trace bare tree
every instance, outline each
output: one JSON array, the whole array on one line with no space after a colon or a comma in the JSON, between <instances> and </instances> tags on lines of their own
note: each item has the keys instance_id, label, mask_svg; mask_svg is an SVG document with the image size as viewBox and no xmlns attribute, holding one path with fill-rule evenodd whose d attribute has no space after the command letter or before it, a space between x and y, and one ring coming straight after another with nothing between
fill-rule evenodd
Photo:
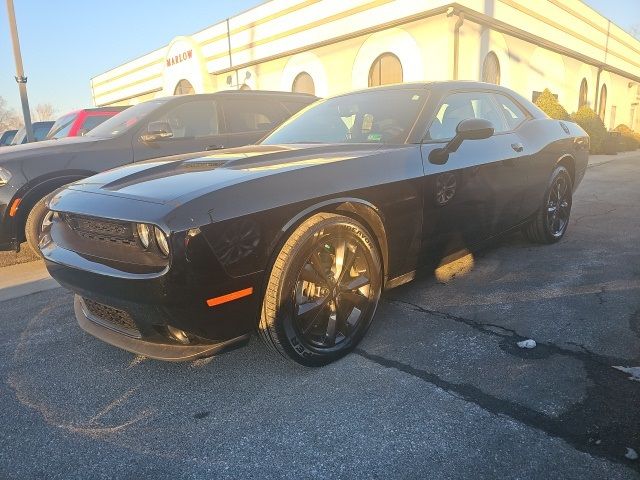
<instances>
[{"instance_id":1,"label":"bare tree","mask_svg":"<svg viewBox=\"0 0 640 480\"><path fill-rule=\"evenodd\" d=\"M38 104L36 108L32 113L33 121L40 121L55 120L55 114L56 112L54 107L49 103L42 104Z\"/></svg>"},{"instance_id":2,"label":"bare tree","mask_svg":"<svg viewBox=\"0 0 640 480\"><path fill-rule=\"evenodd\" d=\"M631 27L629 31L630 34L640 40L640 23Z\"/></svg>"},{"instance_id":3,"label":"bare tree","mask_svg":"<svg viewBox=\"0 0 640 480\"><path fill-rule=\"evenodd\" d=\"M8 107L6 100L0 96L0 132L7 130L9 130L21 128L22 124L22 121L16 112L16 111Z\"/></svg>"}]
</instances>

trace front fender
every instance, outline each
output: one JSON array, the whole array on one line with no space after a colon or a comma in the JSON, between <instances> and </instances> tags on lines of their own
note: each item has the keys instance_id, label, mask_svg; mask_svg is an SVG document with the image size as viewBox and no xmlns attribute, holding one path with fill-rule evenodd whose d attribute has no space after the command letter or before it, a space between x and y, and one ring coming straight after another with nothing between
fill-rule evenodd
<instances>
[{"instance_id":1,"label":"front fender","mask_svg":"<svg viewBox=\"0 0 640 480\"><path fill-rule=\"evenodd\" d=\"M73 182L95 174L93 171L75 170L66 172L58 172L41 176L29 181L18 188L7 192L0 200L0 250L13 249L19 251L20 244L24 239L24 224L29 213L35 204L45 196L59 188Z\"/></svg>"}]
</instances>

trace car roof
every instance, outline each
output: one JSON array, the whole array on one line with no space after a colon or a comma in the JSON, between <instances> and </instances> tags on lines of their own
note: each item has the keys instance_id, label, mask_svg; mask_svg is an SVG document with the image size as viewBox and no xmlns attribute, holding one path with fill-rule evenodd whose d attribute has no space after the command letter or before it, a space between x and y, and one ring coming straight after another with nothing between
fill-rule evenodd
<instances>
[{"instance_id":1,"label":"car roof","mask_svg":"<svg viewBox=\"0 0 640 480\"><path fill-rule=\"evenodd\" d=\"M513 92L509 89L495 84L476 81L460 80L454 81L443 81L421 82L410 82L372 87L344 93L336 96L343 96L355 93L373 91L418 90L444 91L469 89L492 90L506 92Z\"/></svg>"},{"instance_id":2,"label":"car roof","mask_svg":"<svg viewBox=\"0 0 640 480\"><path fill-rule=\"evenodd\" d=\"M49 120L45 121L40 121L32 122L32 127L35 126L37 126L45 124L53 124L56 122L53 120ZM27 127L23 126L18 131L24 130Z\"/></svg>"},{"instance_id":3,"label":"car roof","mask_svg":"<svg viewBox=\"0 0 640 480\"><path fill-rule=\"evenodd\" d=\"M56 122L52 120L49 121L40 121L32 122L32 127L43 125L47 125L48 124L52 125ZM17 131L21 131L26 129L27 128L23 126Z\"/></svg>"},{"instance_id":4,"label":"car roof","mask_svg":"<svg viewBox=\"0 0 640 480\"><path fill-rule=\"evenodd\" d=\"M438 96L449 92L461 90L471 90L492 91L503 94L514 99L519 103L535 118L548 118L548 116L535 104L518 93L506 87L490 83L476 81L460 80L455 81L410 82L405 83L385 85L358 90L337 95L332 98L337 98L353 94L374 91L382 92L387 91L400 91L404 90L411 91L422 90L432 92Z\"/></svg>"},{"instance_id":5,"label":"car roof","mask_svg":"<svg viewBox=\"0 0 640 480\"><path fill-rule=\"evenodd\" d=\"M121 111L125 110L131 106L107 106L105 107L95 107L80 109L76 111L78 112L104 112Z\"/></svg>"},{"instance_id":6,"label":"car roof","mask_svg":"<svg viewBox=\"0 0 640 480\"><path fill-rule=\"evenodd\" d=\"M65 117L69 115L76 114L83 112L110 112L117 111L119 112L131 107L128 105L126 106L114 106L96 107L84 108L70 111L59 117L60 118Z\"/></svg>"},{"instance_id":7,"label":"car roof","mask_svg":"<svg viewBox=\"0 0 640 480\"><path fill-rule=\"evenodd\" d=\"M311 102L319 99L316 96L308 94L294 92L259 90L223 90L210 93L195 94L161 97L147 101L150 102L177 102L186 98L218 98L222 96L245 97L249 98L262 97L270 97L289 100L299 100L307 102Z\"/></svg>"}]
</instances>

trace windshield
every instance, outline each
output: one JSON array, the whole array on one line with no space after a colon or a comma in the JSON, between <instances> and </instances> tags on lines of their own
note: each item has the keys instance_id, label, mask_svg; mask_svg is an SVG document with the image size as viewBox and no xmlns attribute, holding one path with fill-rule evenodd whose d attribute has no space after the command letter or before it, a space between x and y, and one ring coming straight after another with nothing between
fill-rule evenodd
<instances>
[{"instance_id":1,"label":"windshield","mask_svg":"<svg viewBox=\"0 0 640 480\"><path fill-rule=\"evenodd\" d=\"M299 113L277 129L261 143L266 145L300 143L361 143L402 144L406 141L427 97L426 90L410 89L399 89L397 90L374 90L345 95L319 102Z\"/></svg>"},{"instance_id":2,"label":"windshield","mask_svg":"<svg viewBox=\"0 0 640 480\"><path fill-rule=\"evenodd\" d=\"M53 126L47 136L48 139L57 139L67 137L77 116L76 112L65 115L58 119Z\"/></svg>"},{"instance_id":3,"label":"windshield","mask_svg":"<svg viewBox=\"0 0 640 480\"><path fill-rule=\"evenodd\" d=\"M150 113L165 103L164 101L154 100L139 104L129 108L118 114L110 118L86 134L86 136L103 138L108 137L114 137L128 130L132 127L137 124Z\"/></svg>"}]
</instances>

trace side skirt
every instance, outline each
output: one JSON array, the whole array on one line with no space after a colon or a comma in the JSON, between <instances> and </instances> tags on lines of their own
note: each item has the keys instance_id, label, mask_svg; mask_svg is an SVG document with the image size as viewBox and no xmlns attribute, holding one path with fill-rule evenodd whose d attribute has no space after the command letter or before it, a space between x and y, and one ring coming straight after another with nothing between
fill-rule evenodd
<instances>
[{"instance_id":1,"label":"side skirt","mask_svg":"<svg viewBox=\"0 0 640 480\"><path fill-rule=\"evenodd\" d=\"M444 264L452 262L471 252L473 253L488 247L497 241L507 236L516 232L526 225L530 221L532 217L530 217L525 220L512 227L500 233L487 238L467 249L451 253L445 257L436 262L431 262L416 269L391 279L386 280L384 288L385 291L395 288L412 281L419 275L422 275L436 268L438 264Z\"/></svg>"}]
</instances>

